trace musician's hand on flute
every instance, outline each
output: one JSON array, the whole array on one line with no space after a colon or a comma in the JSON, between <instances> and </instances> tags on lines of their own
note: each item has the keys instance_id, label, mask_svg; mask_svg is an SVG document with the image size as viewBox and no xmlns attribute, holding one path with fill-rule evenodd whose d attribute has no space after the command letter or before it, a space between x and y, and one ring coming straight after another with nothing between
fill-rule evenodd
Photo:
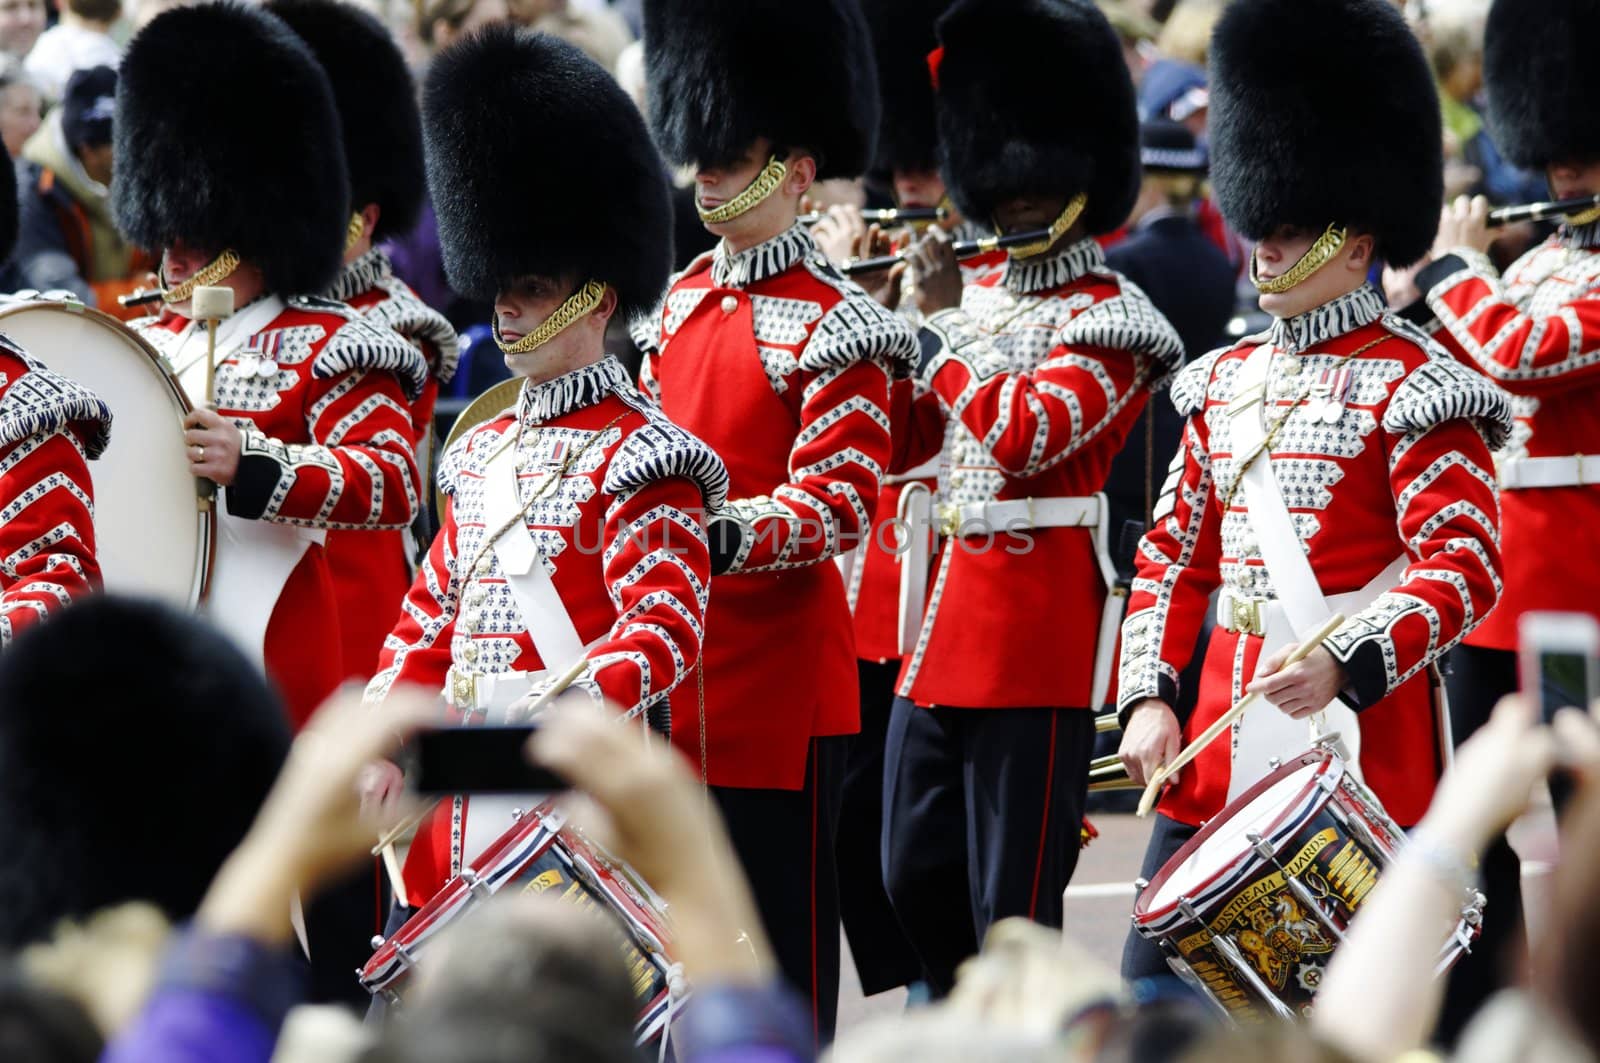
<instances>
[{"instance_id":1,"label":"musician's hand on flute","mask_svg":"<svg viewBox=\"0 0 1600 1063\"><path fill-rule=\"evenodd\" d=\"M888 269L854 274L851 278L879 303L892 310L898 308L900 300L901 282L907 268L907 264L901 261ZM851 257L860 260L890 256L893 252L892 242L879 224L874 223L859 234Z\"/></svg>"},{"instance_id":2,"label":"musician's hand on flute","mask_svg":"<svg viewBox=\"0 0 1600 1063\"><path fill-rule=\"evenodd\" d=\"M1258 667L1255 679L1246 689L1265 698L1292 719L1303 719L1323 710L1347 684L1348 680L1339 664L1326 649L1319 647L1302 660L1285 668L1284 663L1298 647L1298 643L1292 643L1280 649Z\"/></svg>"},{"instance_id":3,"label":"musician's hand on flute","mask_svg":"<svg viewBox=\"0 0 1600 1063\"><path fill-rule=\"evenodd\" d=\"M1484 196L1460 196L1443 208L1433 251L1434 257L1441 257L1452 249L1464 247L1481 252L1486 252L1494 238L1488 227L1489 202Z\"/></svg>"},{"instance_id":4,"label":"musician's hand on flute","mask_svg":"<svg viewBox=\"0 0 1600 1063\"><path fill-rule=\"evenodd\" d=\"M231 485L237 474L242 448L242 433L231 421L210 408L196 408L185 419L185 440L191 473L198 478L204 478L222 486Z\"/></svg>"},{"instance_id":5,"label":"musician's hand on flute","mask_svg":"<svg viewBox=\"0 0 1600 1063\"><path fill-rule=\"evenodd\" d=\"M842 204L831 205L810 229L811 234L818 247L830 261L836 264L842 264L852 256L859 240L866 230L859 208Z\"/></svg>"},{"instance_id":6,"label":"musician's hand on flute","mask_svg":"<svg viewBox=\"0 0 1600 1063\"><path fill-rule=\"evenodd\" d=\"M916 287L916 297L919 309L926 317L941 310L960 307L963 285L959 262L955 254L952 240L943 230L933 225L910 250L909 261Z\"/></svg>"},{"instance_id":7,"label":"musician's hand on flute","mask_svg":"<svg viewBox=\"0 0 1600 1063\"><path fill-rule=\"evenodd\" d=\"M1131 714L1118 751L1118 755L1132 782L1144 787L1159 767L1172 763L1182 749L1182 730L1174 712L1163 700L1149 698L1137 704ZM1176 783L1179 773L1174 771L1168 780L1169 784Z\"/></svg>"}]
</instances>

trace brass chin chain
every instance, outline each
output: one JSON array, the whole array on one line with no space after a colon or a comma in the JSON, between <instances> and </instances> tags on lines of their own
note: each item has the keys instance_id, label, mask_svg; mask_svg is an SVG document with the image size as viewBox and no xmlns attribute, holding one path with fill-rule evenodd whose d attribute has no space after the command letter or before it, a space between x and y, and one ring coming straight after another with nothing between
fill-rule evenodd
<instances>
[{"instance_id":1,"label":"brass chin chain","mask_svg":"<svg viewBox=\"0 0 1600 1063\"><path fill-rule=\"evenodd\" d=\"M1347 235L1347 229L1331 223L1324 232L1289 270L1279 276L1263 281L1256 277L1256 258L1252 252L1250 263L1250 279L1258 291L1264 294L1281 294L1291 290L1333 260L1344 245Z\"/></svg>"},{"instance_id":2,"label":"brass chin chain","mask_svg":"<svg viewBox=\"0 0 1600 1063\"><path fill-rule=\"evenodd\" d=\"M1571 227L1582 227L1600 220L1600 204L1584 211L1563 216L1565 221Z\"/></svg>"},{"instance_id":3,"label":"brass chin chain","mask_svg":"<svg viewBox=\"0 0 1600 1063\"><path fill-rule=\"evenodd\" d=\"M1076 223L1085 208L1087 200L1086 193L1080 192L1072 198L1048 228L1048 237L1036 242L1010 248L1010 255L1014 258L1027 258L1045 253Z\"/></svg>"},{"instance_id":4,"label":"brass chin chain","mask_svg":"<svg viewBox=\"0 0 1600 1063\"><path fill-rule=\"evenodd\" d=\"M344 250L347 255L365 235L365 223L360 213L353 213L348 223Z\"/></svg>"},{"instance_id":5,"label":"brass chin chain","mask_svg":"<svg viewBox=\"0 0 1600 1063\"><path fill-rule=\"evenodd\" d=\"M229 276L239 267L241 260L237 253L230 249L223 251L208 264L185 281L172 288L165 288L162 294L163 302L168 305L184 302L191 298L196 287L215 285Z\"/></svg>"},{"instance_id":6,"label":"brass chin chain","mask_svg":"<svg viewBox=\"0 0 1600 1063\"><path fill-rule=\"evenodd\" d=\"M779 188L787 175L786 164L774 156L770 158L766 166L745 189L728 201L708 211L700 207L697 200L696 208L702 223L718 224L733 220L747 212L765 200Z\"/></svg>"},{"instance_id":7,"label":"brass chin chain","mask_svg":"<svg viewBox=\"0 0 1600 1063\"><path fill-rule=\"evenodd\" d=\"M501 338L498 316L493 320L492 328L495 341L504 354L521 354L530 352L545 344L578 320L591 312L598 306L606 291L606 285L596 280L590 280L582 288L567 299L536 328L513 343L508 344Z\"/></svg>"}]
</instances>

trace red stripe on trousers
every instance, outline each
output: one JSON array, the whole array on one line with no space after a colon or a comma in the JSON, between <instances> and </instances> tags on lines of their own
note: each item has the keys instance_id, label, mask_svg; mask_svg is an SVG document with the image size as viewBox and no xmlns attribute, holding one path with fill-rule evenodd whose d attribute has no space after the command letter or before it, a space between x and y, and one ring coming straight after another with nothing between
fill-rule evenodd
<instances>
[{"instance_id":1,"label":"red stripe on trousers","mask_svg":"<svg viewBox=\"0 0 1600 1063\"><path fill-rule=\"evenodd\" d=\"M1047 835L1050 819L1050 805L1052 792L1057 723L1057 714L1053 711L1051 715L1050 737L1048 748L1047 774L1044 798L1044 806L1036 862L1035 874L1030 898L1029 913L1030 920L1036 917L1038 895Z\"/></svg>"}]
</instances>

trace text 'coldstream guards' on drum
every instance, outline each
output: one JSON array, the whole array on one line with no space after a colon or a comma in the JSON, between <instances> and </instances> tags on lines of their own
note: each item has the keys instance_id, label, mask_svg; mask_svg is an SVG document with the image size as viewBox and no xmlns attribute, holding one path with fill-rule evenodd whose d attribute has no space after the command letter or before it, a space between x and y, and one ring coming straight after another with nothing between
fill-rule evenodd
<instances>
[{"instance_id":1,"label":"text 'coldstream guards' on drum","mask_svg":"<svg viewBox=\"0 0 1600 1063\"><path fill-rule=\"evenodd\" d=\"M206 593L213 546L213 512L201 499L184 449L183 420L192 406L152 346L112 317L76 302L40 300L0 303L0 329L49 368L97 393L111 409L116 432L94 467L96 549L107 591L156 598L182 609L195 609Z\"/></svg>"}]
</instances>

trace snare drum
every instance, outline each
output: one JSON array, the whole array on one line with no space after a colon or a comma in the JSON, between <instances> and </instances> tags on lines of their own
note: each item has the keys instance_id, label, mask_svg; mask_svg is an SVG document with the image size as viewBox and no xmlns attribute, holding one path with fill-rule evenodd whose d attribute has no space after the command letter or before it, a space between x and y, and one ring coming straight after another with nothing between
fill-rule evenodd
<instances>
[{"instance_id":1,"label":"snare drum","mask_svg":"<svg viewBox=\"0 0 1600 1063\"><path fill-rule=\"evenodd\" d=\"M669 941L662 905L628 868L571 828L563 828L562 816L548 802L527 813L458 877L453 879L389 939L380 943L359 975L362 986L392 1005L402 1005L407 976L423 961L432 940L471 909L501 891L549 893L580 908L598 907L609 913L615 923L639 1007L635 1031L641 1045L659 1038L687 994L667 951Z\"/></svg>"},{"instance_id":2,"label":"snare drum","mask_svg":"<svg viewBox=\"0 0 1600 1063\"><path fill-rule=\"evenodd\" d=\"M1237 1022L1256 1023L1273 1016L1292 1017L1308 1014L1329 960L1384 869L1404 844L1404 835L1335 750L1323 745L1293 758L1250 788L1200 831L1140 890L1132 917L1137 930L1160 945L1174 971ZM1475 893L1463 899L1462 916L1440 955L1436 976L1448 969L1477 936L1485 898Z\"/></svg>"},{"instance_id":3,"label":"snare drum","mask_svg":"<svg viewBox=\"0 0 1600 1063\"><path fill-rule=\"evenodd\" d=\"M93 484L96 551L107 591L157 598L184 609L194 609L205 594L212 556L213 529L211 508L200 502L195 478L190 474L182 422L192 406L151 345L110 316L75 302L42 300L0 302L0 329L43 365L91 389L105 401L113 415L110 445L90 468Z\"/></svg>"}]
</instances>

